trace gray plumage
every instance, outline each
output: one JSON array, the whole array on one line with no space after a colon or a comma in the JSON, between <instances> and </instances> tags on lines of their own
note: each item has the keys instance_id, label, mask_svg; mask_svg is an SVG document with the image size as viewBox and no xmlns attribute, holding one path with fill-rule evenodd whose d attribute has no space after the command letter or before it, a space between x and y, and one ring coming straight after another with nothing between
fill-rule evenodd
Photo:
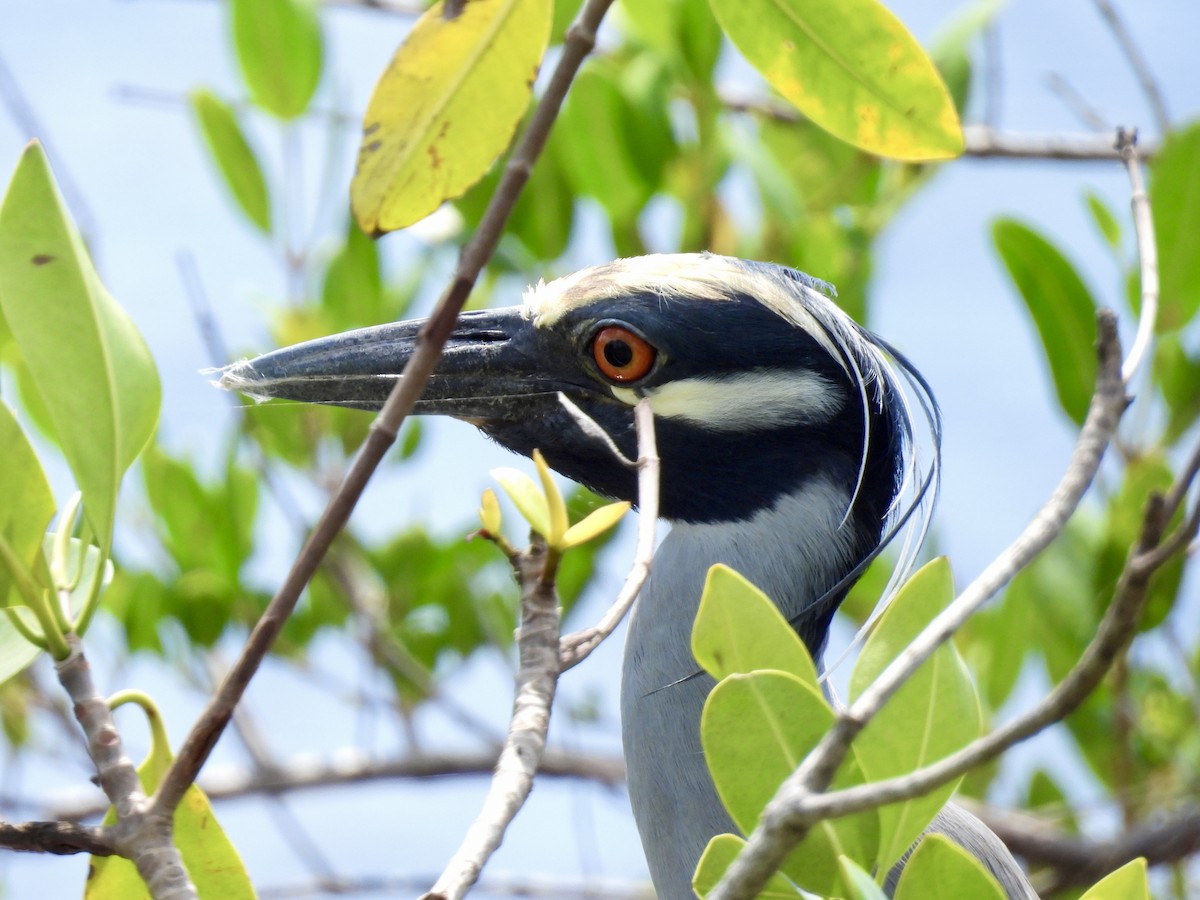
<instances>
[{"instance_id":1,"label":"gray plumage","mask_svg":"<svg viewBox=\"0 0 1200 900\"><path fill-rule=\"evenodd\" d=\"M939 480L940 420L927 384L910 364L832 304L828 285L792 269L707 254L679 254L619 260L531 288L522 307L464 314L416 411L464 418L509 449L527 455L539 447L553 468L603 494L637 501L635 476L600 442L584 433L557 398L563 393L609 434L626 457L637 454L632 408L643 397L651 401L662 465L660 512L671 524L630 622L621 689L623 735L631 801L655 887L663 900L687 900L697 860L712 835L736 831L716 795L700 748L699 720L712 680L699 675L690 651L690 634L707 569L720 561L741 572L771 596L821 665L831 617L854 580L906 522L910 527L898 553L897 573L884 598L911 571ZM281 350L225 370L220 385L255 395L378 409L412 351L420 321L370 327ZM977 819L949 805L931 826L979 857L1014 900L1036 896L1009 852ZM894 890L899 864L887 881Z\"/></svg>"}]
</instances>

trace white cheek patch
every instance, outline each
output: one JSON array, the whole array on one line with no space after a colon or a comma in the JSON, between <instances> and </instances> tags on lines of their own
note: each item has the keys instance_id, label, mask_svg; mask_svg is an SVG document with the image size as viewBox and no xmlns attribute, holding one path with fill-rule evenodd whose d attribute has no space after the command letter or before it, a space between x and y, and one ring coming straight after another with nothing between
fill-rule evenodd
<instances>
[{"instance_id":1,"label":"white cheek patch","mask_svg":"<svg viewBox=\"0 0 1200 900\"><path fill-rule=\"evenodd\" d=\"M829 380L813 372L788 370L762 369L721 378L692 378L673 381L643 393L650 399L654 415L682 420L717 431L766 430L806 423L817 424L827 421L840 411L844 403L842 392ZM635 405L639 398L632 389L613 387L612 394L624 403Z\"/></svg>"}]
</instances>

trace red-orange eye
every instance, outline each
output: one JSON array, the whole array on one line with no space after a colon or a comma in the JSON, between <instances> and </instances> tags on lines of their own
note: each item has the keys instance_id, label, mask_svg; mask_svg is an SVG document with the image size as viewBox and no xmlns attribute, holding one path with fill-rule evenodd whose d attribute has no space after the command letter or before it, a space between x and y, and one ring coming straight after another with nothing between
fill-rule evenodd
<instances>
[{"instance_id":1,"label":"red-orange eye","mask_svg":"<svg viewBox=\"0 0 1200 900\"><path fill-rule=\"evenodd\" d=\"M610 325L600 329L593 338L592 351L595 362L602 374L613 381L628 382L639 380L649 373L655 362L656 350L645 339L625 327Z\"/></svg>"}]
</instances>

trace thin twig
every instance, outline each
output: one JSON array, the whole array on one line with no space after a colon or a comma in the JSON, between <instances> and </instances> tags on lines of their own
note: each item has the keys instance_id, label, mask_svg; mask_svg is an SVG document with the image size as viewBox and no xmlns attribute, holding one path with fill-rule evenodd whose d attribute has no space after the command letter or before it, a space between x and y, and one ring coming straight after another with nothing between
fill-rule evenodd
<instances>
[{"instance_id":1,"label":"thin twig","mask_svg":"<svg viewBox=\"0 0 1200 900\"><path fill-rule=\"evenodd\" d=\"M1085 125L1097 133L1107 133L1112 131L1113 127L1094 105L1064 77L1058 73L1052 71L1044 79L1047 88L1062 101L1065 106Z\"/></svg>"},{"instance_id":2,"label":"thin twig","mask_svg":"<svg viewBox=\"0 0 1200 900\"><path fill-rule=\"evenodd\" d=\"M496 769L499 750L410 754L394 759L379 759L348 747L336 751L327 758L315 760L304 757L277 761L268 769L227 766L205 771L198 784L211 801L235 800L257 795L278 795L386 781L437 780L453 777L490 777ZM538 772L539 777L587 781L608 789L620 788L625 782L624 760L618 755L571 752L558 748L548 748L544 753ZM83 820L105 813L109 804L95 801L94 793L80 791L78 796L67 796L50 806L22 803L25 807L49 818L71 822Z\"/></svg>"},{"instance_id":3,"label":"thin twig","mask_svg":"<svg viewBox=\"0 0 1200 900\"><path fill-rule=\"evenodd\" d=\"M963 127L965 142L964 157L983 159L1012 159L1074 161L1112 161L1123 158L1110 137L1112 128L1098 129L1103 133L1026 133L998 130L987 124L974 124ZM805 118L793 107L777 99L759 96L745 96L724 88L721 93L722 104L730 110L762 116L783 122L800 122ZM1160 150L1159 140L1139 140L1139 156L1144 160L1152 160Z\"/></svg>"},{"instance_id":4,"label":"thin twig","mask_svg":"<svg viewBox=\"0 0 1200 900\"><path fill-rule=\"evenodd\" d=\"M511 158L474 236L464 247L451 282L421 332L416 349L368 433L367 438L280 587L263 614L217 692L191 730L151 802L154 812L170 817L231 719L232 712L290 615L300 595L338 533L343 528L374 470L395 440L399 428L420 395L441 354L441 350L478 277L497 246L505 224L541 150L577 70L595 44L595 33L612 0L588 0L568 33L555 70L525 132Z\"/></svg>"},{"instance_id":5,"label":"thin twig","mask_svg":"<svg viewBox=\"0 0 1200 900\"><path fill-rule=\"evenodd\" d=\"M1149 200L1142 180L1138 158L1137 133L1119 130L1115 146L1127 170L1131 188L1131 208L1138 248L1141 295L1138 325L1134 340L1122 368L1122 377L1128 385L1139 368L1151 345L1157 322L1159 295L1159 279L1156 240Z\"/></svg>"},{"instance_id":6,"label":"thin twig","mask_svg":"<svg viewBox=\"0 0 1200 900\"><path fill-rule=\"evenodd\" d=\"M0 846L10 850L65 855L87 853L97 856L110 856L116 853L113 843L111 828L102 826L85 826L62 821L25 822L17 824L0 821Z\"/></svg>"},{"instance_id":7,"label":"thin twig","mask_svg":"<svg viewBox=\"0 0 1200 900\"><path fill-rule=\"evenodd\" d=\"M978 609L1060 533L1091 482L1128 401L1120 375L1120 349L1114 314L1102 310L1098 317L1099 366L1095 393L1066 472L1050 498L1017 539L903 650L849 708L839 713L832 728L774 795L741 854L735 859L709 897L718 900L755 896L798 841L805 836L811 823L799 820L795 813L827 788L855 737L910 675Z\"/></svg>"},{"instance_id":8,"label":"thin twig","mask_svg":"<svg viewBox=\"0 0 1200 900\"><path fill-rule=\"evenodd\" d=\"M580 663L613 632L628 612L649 575L655 544L659 494L659 459L656 445L653 415L649 400L643 399L634 407L638 439L638 498L639 512L638 533L634 561L624 584L615 601L595 625L568 635L561 640L559 653L561 670L565 671Z\"/></svg>"},{"instance_id":9,"label":"thin twig","mask_svg":"<svg viewBox=\"0 0 1200 900\"><path fill-rule=\"evenodd\" d=\"M1095 5L1114 35L1133 71L1151 108L1157 127L1162 134L1166 134L1171 128L1171 122L1162 93L1145 57L1141 52L1128 29L1108 0L1094 0Z\"/></svg>"},{"instance_id":10,"label":"thin twig","mask_svg":"<svg viewBox=\"0 0 1200 900\"><path fill-rule=\"evenodd\" d=\"M485 864L501 843L506 830L527 799L544 751L559 671L558 655L560 620L557 594L554 583L557 555L539 539L512 561L522 588L521 623L518 635L519 665L516 678L516 688L509 730L481 811L467 831L461 845L432 888L421 900L460 900L476 882Z\"/></svg>"}]
</instances>

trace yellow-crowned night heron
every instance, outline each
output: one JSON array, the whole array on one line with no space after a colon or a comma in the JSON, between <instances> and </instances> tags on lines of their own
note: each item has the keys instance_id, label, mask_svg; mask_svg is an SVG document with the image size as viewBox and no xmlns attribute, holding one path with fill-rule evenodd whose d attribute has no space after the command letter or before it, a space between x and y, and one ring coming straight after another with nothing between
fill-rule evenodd
<instances>
[{"instance_id":1,"label":"yellow-crowned night heron","mask_svg":"<svg viewBox=\"0 0 1200 900\"><path fill-rule=\"evenodd\" d=\"M504 446L526 456L538 447L555 470L605 495L636 501L635 474L595 438L585 433L556 397L560 391L605 429L627 456L636 456L632 408L641 397L651 398L661 460L661 515L673 525L661 546L629 627L622 681L622 726L630 797L656 890L666 900L689 898L691 873L710 836L735 830L712 786L700 747L698 719L712 680L696 676L688 639L707 569L726 562L763 588L789 618L819 664L833 614L855 577L929 494L936 478L938 431L936 407L923 380L905 360L848 318L827 296L830 287L793 269L707 254L641 256L596 267L530 289L523 307L464 313L416 411L465 419ZM258 396L364 408L379 408L413 349L420 321L366 328L284 349L226 369L221 385ZM979 856L1013 898L1036 897L1006 849L978 820L950 805L932 826ZM931 465L918 467L914 456L922 441L930 445Z\"/></svg>"}]
</instances>

